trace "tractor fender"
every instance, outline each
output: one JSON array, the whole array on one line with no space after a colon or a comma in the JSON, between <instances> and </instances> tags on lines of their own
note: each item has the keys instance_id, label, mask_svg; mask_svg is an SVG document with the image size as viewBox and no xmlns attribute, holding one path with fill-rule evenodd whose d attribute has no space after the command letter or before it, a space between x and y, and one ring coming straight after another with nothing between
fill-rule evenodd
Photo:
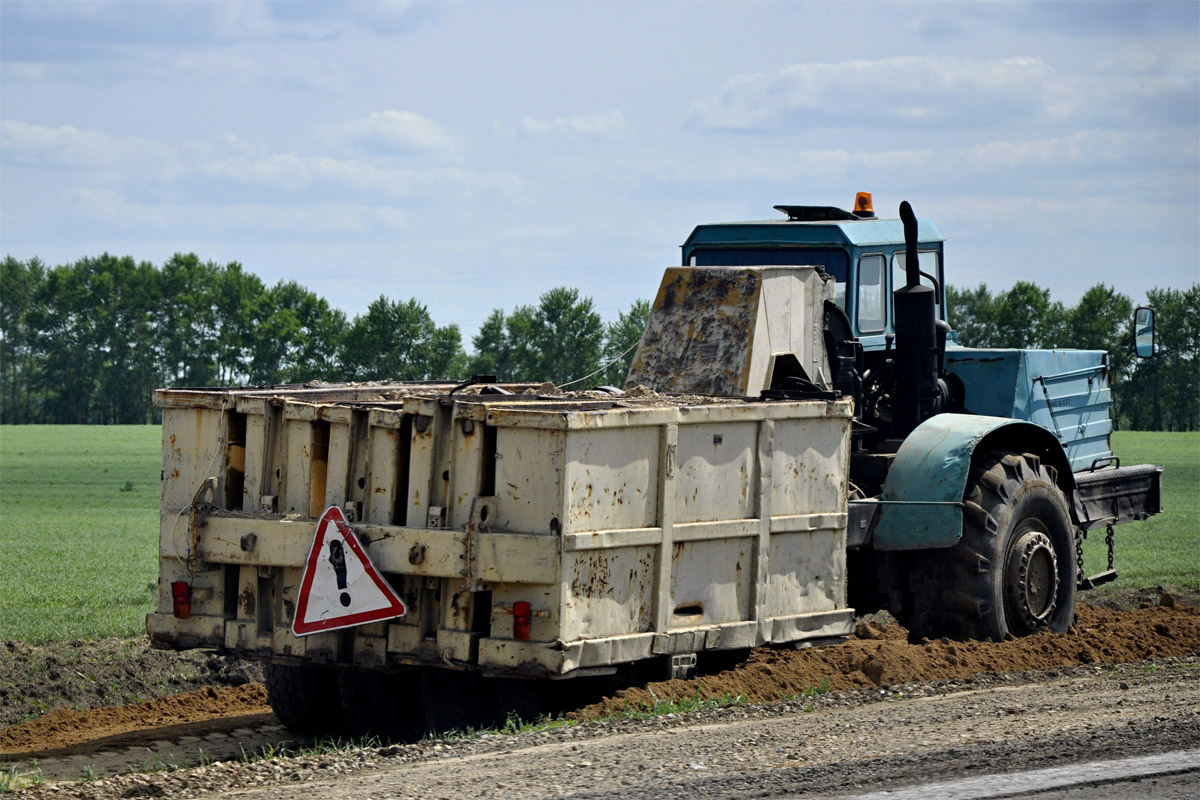
<instances>
[{"instance_id":1,"label":"tractor fender","mask_svg":"<svg viewBox=\"0 0 1200 800\"><path fill-rule=\"evenodd\" d=\"M1053 433L1036 424L1008 418L947 413L931 417L913 430L900 447L886 477L872 531L873 547L879 550L908 550L943 548L955 545L961 537L963 520L962 503L975 453L999 450L1036 454L1049 467L1070 506L1075 483L1065 451Z\"/></svg>"}]
</instances>

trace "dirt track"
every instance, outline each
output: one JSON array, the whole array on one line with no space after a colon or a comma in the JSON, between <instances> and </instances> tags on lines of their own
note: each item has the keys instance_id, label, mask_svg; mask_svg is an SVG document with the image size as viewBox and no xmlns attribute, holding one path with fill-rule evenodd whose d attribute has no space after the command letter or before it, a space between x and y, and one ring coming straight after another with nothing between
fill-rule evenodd
<instances>
[{"instance_id":1,"label":"dirt track","mask_svg":"<svg viewBox=\"0 0 1200 800\"><path fill-rule=\"evenodd\" d=\"M1156 685L1174 687L1175 702L1149 692L1146 697L1147 728L1137 741L1168 745L1175 729L1196 736L1197 669L1195 655L1200 649L1200 611L1176 604L1168 594L1161 605L1124 612L1082 605L1076 630L1065 636L1041 636L1001 643L908 642L904 630L895 625L860 624L855 638L843 645L809 650L760 650L738 669L690 681L670 681L627 690L574 714L577 719L592 718L664 697L742 695L748 702L770 704L749 710L745 706L651 721L625 720L514 737L494 736L451 745L431 742L362 751L351 759L336 754L307 759L315 765L303 768L294 760L273 763L266 781L273 786L310 769L313 779L329 768L356 773L398 763L426 762L442 748L465 763L482 750L531 746L529 742L607 738L627 730L694 729L697 724L735 725L740 718L772 720L769 729L803 724L804 708L833 713L881 699L896 701L916 695L936 696L966 689L980 697L972 703L996 704L1008 689L979 690L983 687L1022 686L1019 702L1000 707L998 719L1030 726L1031 735L1047 724L1026 701L1029 696L1049 692L1044 702L1053 705L1066 687L1082 696L1108 688L1110 670L1095 665L1155 660ZM103 753L124 748L129 751L185 740L204 741L213 734L242 736L253 750L257 736L285 736L272 722L261 685L254 683L238 687L212 688L136 705L79 712L62 709L0 731L0 759L27 765L36 757L45 765L69 757L75 765L98 758L94 774L104 773ZM173 787L169 793L199 794L246 783L245 770L261 777L262 766L237 763L149 776L131 776L92 783L60 784L58 790L82 796L113 797L142 786L151 793ZM1087 729L1109 724L1122 710L1102 707L1096 716L1082 705L1069 712ZM1115 733L1105 739L1108 750L1126 752L1135 743ZM430 773L432 795L456 793ZM587 745L598 753L583 760L615 758L604 745ZM809 699L801 693L826 684L832 693ZM904 747L919 747L908 729L900 729ZM881 753L902 743L875 743L868 752ZM741 745L733 744L729 758L735 763L743 754ZM868 724L860 732L867 739L880 734ZM1061 669L1052 675L1028 674L1027 670ZM959 719L970 719L975 712L958 711ZM32 797L52 790L46 787L30 791ZM833 744L843 748L855 742L836 740ZM1151 725L1160 716L1171 724Z\"/></svg>"}]
</instances>

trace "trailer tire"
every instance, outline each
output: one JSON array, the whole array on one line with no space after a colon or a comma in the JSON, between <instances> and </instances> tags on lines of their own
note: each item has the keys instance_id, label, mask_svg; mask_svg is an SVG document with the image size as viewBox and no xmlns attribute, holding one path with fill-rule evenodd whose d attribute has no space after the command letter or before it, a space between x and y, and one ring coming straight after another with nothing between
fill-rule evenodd
<instances>
[{"instance_id":1,"label":"trailer tire","mask_svg":"<svg viewBox=\"0 0 1200 800\"><path fill-rule=\"evenodd\" d=\"M426 723L431 732L442 733L454 730L466 731L503 724L505 715L496 693L496 683L484 684L485 679L476 672L458 671L434 667L423 669L420 698L423 706Z\"/></svg>"},{"instance_id":2,"label":"trailer tire","mask_svg":"<svg viewBox=\"0 0 1200 800\"><path fill-rule=\"evenodd\" d=\"M339 684L342 711L345 717L348 731L353 736L372 736L391 741L413 741L420 738L426 730L420 697L419 672L414 669L406 669L399 672L384 672L346 670L342 672Z\"/></svg>"},{"instance_id":3,"label":"trailer tire","mask_svg":"<svg viewBox=\"0 0 1200 800\"><path fill-rule=\"evenodd\" d=\"M337 671L331 668L314 665L293 665L267 662L264 666L264 674L269 702L277 718L289 730L300 735L340 736L348 731L339 696Z\"/></svg>"},{"instance_id":4,"label":"trailer tire","mask_svg":"<svg viewBox=\"0 0 1200 800\"><path fill-rule=\"evenodd\" d=\"M944 551L913 553L911 630L914 639L943 637L1002 641L1010 636L1020 637L1046 630L1063 634L1074 621L1076 586L1076 565L1073 530L1066 501L1049 469L1034 454L992 451L976 455L965 492L962 536L957 545Z\"/></svg>"}]
</instances>

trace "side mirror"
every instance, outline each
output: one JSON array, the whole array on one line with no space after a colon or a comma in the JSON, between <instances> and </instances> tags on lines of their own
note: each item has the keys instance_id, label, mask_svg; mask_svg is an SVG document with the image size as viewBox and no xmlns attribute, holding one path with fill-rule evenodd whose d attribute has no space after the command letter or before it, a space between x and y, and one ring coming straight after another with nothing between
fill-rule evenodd
<instances>
[{"instance_id":1,"label":"side mirror","mask_svg":"<svg viewBox=\"0 0 1200 800\"><path fill-rule=\"evenodd\" d=\"M1154 354L1155 344L1154 309L1150 307L1138 307L1135 312L1134 323L1134 350L1137 357L1142 358L1149 358Z\"/></svg>"}]
</instances>

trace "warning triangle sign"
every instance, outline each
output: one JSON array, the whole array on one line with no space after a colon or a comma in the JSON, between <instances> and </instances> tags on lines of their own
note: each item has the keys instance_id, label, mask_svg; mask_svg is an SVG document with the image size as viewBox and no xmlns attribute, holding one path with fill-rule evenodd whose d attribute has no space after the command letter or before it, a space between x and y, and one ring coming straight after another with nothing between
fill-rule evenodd
<instances>
[{"instance_id":1,"label":"warning triangle sign","mask_svg":"<svg viewBox=\"0 0 1200 800\"><path fill-rule=\"evenodd\" d=\"M291 631L297 636L301 636L403 616L406 612L406 606L377 571L349 526L340 508L332 506L326 509L317 525L314 541L305 565Z\"/></svg>"}]
</instances>

